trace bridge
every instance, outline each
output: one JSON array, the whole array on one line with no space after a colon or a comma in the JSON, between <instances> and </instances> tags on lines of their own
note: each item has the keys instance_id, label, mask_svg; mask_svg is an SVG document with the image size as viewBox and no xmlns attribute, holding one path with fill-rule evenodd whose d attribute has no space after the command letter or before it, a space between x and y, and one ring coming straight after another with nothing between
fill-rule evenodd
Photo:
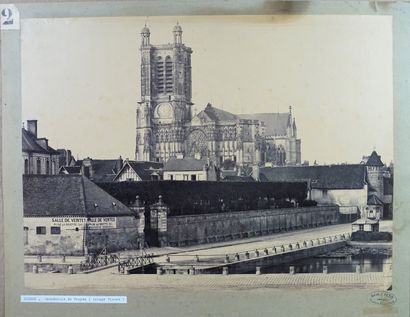
<instances>
[{"instance_id":1,"label":"bridge","mask_svg":"<svg viewBox=\"0 0 410 317\"><path fill-rule=\"evenodd\" d=\"M351 230L351 224L339 224L330 226L281 233L268 236L250 238L227 242L193 246L180 248L150 248L146 251L152 256L153 261L163 267L163 275L159 276L155 274L126 274L135 268L132 263L127 266L128 270L124 270L124 274L118 273L118 262L102 267L91 274L51 274L46 280L42 274L34 274L31 270L25 274L26 285L30 288L42 288L57 289L65 287L112 288L122 288L137 289L156 288L160 289L182 287L188 289L209 288L284 288L288 287L307 288L318 287L323 288L354 287L352 288L387 289L391 284L391 271L358 274L352 273L339 273L325 274L321 273L287 274L264 273L263 266L253 262L248 274L230 274L235 272L235 264L241 262L246 264L248 251L250 260L258 261L268 257L279 258L290 253L294 255L298 252L311 251L320 247L329 247L343 241L330 241L329 237L333 237L345 234ZM204 268L203 272L198 271L183 278L171 271L167 275L166 268L171 270L172 266L182 268L176 272L188 274L192 268ZM120 254L119 258L124 261L140 255L142 251L127 251ZM392 231L392 221L382 221L379 226L381 231ZM67 257L66 262L74 265L75 258L71 259ZM35 257L28 257L29 263L35 264ZM256 267L261 267L261 275L256 274ZM217 274L211 274L212 268L217 269ZM228 275L224 275L223 271L226 266ZM225 262L227 254L230 262ZM318 246L318 238L322 240ZM323 238L327 238L327 242L323 242ZM300 249L296 249L298 241ZM51 258L43 261L51 262ZM312 239L315 245L310 245ZM302 244L306 240L306 247ZM268 255L264 253L268 248ZM257 257L256 249L260 253ZM239 256L239 262L237 259L237 252ZM292 244L292 250L288 247ZM285 250L282 252L282 244Z\"/></svg>"},{"instance_id":2,"label":"bridge","mask_svg":"<svg viewBox=\"0 0 410 317\"><path fill-rule=\"evenodd\" d=\"M254 272L264 267L277 265L330 252L345 246L350 237L350 233L345 233L336 235L307 240L293 242L288 244L274 245L269 248L242 251L231 254L226 254L223 256L217 254L200 256L183 255L165 256L165 262L157 262L157 274L189 274L193 275L202 274L232 274Z\"/></svg>"}]
</instances>

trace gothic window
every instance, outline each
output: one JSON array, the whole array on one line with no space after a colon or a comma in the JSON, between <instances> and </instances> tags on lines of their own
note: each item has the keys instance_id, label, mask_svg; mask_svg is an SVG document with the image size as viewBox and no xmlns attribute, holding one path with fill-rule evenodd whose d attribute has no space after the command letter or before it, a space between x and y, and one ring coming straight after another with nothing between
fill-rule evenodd
<instances>
[{"instance_id":1,"label":"gothic window","mask_svg":"<svg viewBox=\"0 0 410 317\"><path fill-rule=\"evenodd\" d=\"M157 92L160 93L164 93L164 64L162 59L161 56L159 56L157 57L156 66L156 70L157 88Z\"/></svg>"},{"instance_id":2,"label":"gothic window","mask_svg":"<svg viewBox=\"0 0 410 317\"><path fill-rule=\"evenodd\" d=\"M283 146L279 146L276 151L276 165L283 166L281 165L285 165L286 161L286 154L285 150Z\"/></svg>"},{"instance_id":3,"label":"gothic window","mask_svg":"<svg viewBox=\"0 0 410 317\"><path fill-rule=\"evenodd\" d=\"M172 93L173 91L173 63L170 56L167 56L165 59L165 84L166 88L165 89L166 93Z\"/></svg>"},{"instance_id":4,"label":"gothic window","mask_svg":"<svg viewBox=\"0 0 410 317\"><path fill-rule=\"evenodd\" d=\"M187 150L188 155L193 156L195 156L195 154L199 154L202 156L206 156L207 154L207 141L206 136L204 132L200 130L193 130L189 135L187 141L187 146L188 152Z\"/></svg>"}]
</instances>

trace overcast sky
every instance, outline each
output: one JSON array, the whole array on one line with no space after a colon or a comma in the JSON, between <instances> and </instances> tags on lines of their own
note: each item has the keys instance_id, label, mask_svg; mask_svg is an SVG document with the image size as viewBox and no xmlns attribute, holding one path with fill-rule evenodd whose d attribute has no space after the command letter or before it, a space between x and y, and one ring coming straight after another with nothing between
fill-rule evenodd
<instances>
[{"instance_id":1,"label":"overcast sky","mask_svg":"<svg viewBox=\"0 0 410 317\"><path fill-rule=\"evenodd\" d=\"M267 112L285 112L292 106L302 144L302 159L322 163L360 162L362 155L369 154L375 148L384 162L389 163L393 158L392 67L392 37L391 18L379 16L310 16L286 18L274 17L238 17L106 18L42 19L22 20L22 78L23 120L38 119L40 137L47 137L52 148L70 148L76 157L117 158L120 154L124 158L134 159L135 143L135 107L140 98L140 32L146 20L151 30L151 44L161 44L173 41L172 29L178 19L183 29L183 42L192 48L193 101L198 112L209 102L215 106L234 113Z\"/></svg>"}]
</instances>

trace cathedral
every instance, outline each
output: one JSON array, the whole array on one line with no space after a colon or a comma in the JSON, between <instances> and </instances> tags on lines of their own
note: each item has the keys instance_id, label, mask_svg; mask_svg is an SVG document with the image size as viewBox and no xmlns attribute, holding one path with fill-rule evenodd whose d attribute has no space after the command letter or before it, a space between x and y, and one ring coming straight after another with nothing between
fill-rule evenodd
<instances>
[{"instance_id":1,"label":"cathedral","mask_svg":"<svg viewBox=\"0 0 410 317\"><path fill-rule=\"evenodd\" d=\"M178 23L173 30L173 44L151 45L150 40L150 30L146 25L141 32L141 101L137 104L136 115L136 161L148 161L165 162L172 157L183 157L206 158L220 166L226 162L238 166L271 164L276 165L296 165L301 163L301 141L297 137L297 130L295 120L292 115L291 106L288 113L233 114L208 104L203 110L195 115L192 110L193 103L192 98L191 59L192 49L182 43L182 28Z\"/></svg>"}]
</instances>

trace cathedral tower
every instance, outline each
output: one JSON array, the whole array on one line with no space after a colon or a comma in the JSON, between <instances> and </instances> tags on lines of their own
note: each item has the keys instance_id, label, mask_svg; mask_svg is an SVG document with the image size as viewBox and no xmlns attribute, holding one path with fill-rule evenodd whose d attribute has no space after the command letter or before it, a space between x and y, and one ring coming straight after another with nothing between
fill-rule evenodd
<instances>
[{"instance_id":1,"label":"cathedral tower","mask_svg":"<svg viewBox=\"0 0 410 317\"><path fill-rule=\"evenodd\" d=\"M174 41L172 44L156 45L150 45L150 30L145 26L141 32L141 101L137 104L136 115L137 128L136 141L136 161L165 161L170 157L175 156L184 152L184 125L191 120L192 93L191 72L191 48L185 46L182 42L182 27L177 23L173 30Z\"/></svg>"}]
</instances>

